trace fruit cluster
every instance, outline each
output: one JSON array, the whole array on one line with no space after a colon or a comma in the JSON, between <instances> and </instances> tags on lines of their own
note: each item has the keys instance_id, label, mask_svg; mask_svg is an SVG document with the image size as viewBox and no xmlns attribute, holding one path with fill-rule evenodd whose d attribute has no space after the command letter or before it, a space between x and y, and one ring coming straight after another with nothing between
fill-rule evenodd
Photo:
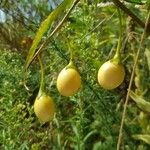
<instances>
[{"instance_id":1,"label":"fruit cluster","mask_svg":"<svg viewBox=\"0 0 150 150\"><path fill-rule=\"evenodd\" d=\"M125 75L125 70L122 64L116 62L112 59L104 63L100 68L98 72L98 82L104 89L111 90L116 88L123 82ZM79 89L81 86L81 78L79 73L71 61L59 74L57 80L57 88L59 92L62 96L71 96L75 94ZM40 94L36 99L34 105L34 110L36 115L42 122L46 122L52 120L54 116L55 112L55 105L53 99L45 94Z\"/></svg>"}]
</instances>

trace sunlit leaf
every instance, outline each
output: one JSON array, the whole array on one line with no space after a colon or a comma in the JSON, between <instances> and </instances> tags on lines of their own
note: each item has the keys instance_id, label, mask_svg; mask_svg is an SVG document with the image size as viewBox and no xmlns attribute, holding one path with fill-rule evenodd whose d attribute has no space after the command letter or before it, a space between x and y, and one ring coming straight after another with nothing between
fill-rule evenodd
<instances>
[{"instance_id":1,"label":"sunlit leaf","mask_svg":"<svg viewBox=\"0 0 150 150\"><path fill-rule=\"evenodd\" d=\"M130 94L130 96L136 103L139 108L144 111L150 113L150 102L148 102L139 96L134 93L133 91L130 91L129 96Z\"/></svg>"},{"instance_id":2,"label":"sunlit leaf","mask_svg":"<svg viewBox=\"0 0 150 150\"><path fill-rule=\"evenodd\" d=\"M150 135L142 134L144 135L140 134L136 134L138 135L133 135L132 137L137 140L140 140L150 145Z\"/></svg>"},{"instance_id":3,"label":"sunlit leaf","mask_svg":"<svg viewBox=\"0 0 150 150\"><path fill-rule=\"evenodd\" d=\"M147 61L149 69L150 72L150 58L149 60L150 56L150 50L146 49L145 52L146 58L147 56Z\"/></svg>"},{"instance_id":4,"label":"sunlit leaf","mask_svg":"<svg viewBox=\"0 0 150 150\"><path fill-rule=\"evenodd\" d=\"M149 124L149 114L145 113L142 111L141 111L138 117L138 120L141 127L143 129L146 131Z\"/></svg>"},{"instance_id":5,"label":"sunlit leaf","mask_svg":"<svg viewBox=\"0 0 150 150\"><path fill-rule=\"evenodd\" d=\"M38 31L37 32L32 44L32 45L28 53L26 61L25 68L27 69L32 60L38 46L43 36L48 30L54 21L57 19L58 15L59 15L71 4L73 0L64 0L55 10L50 13L50 14L41 24Z\"/></svg>"}]
</instances>

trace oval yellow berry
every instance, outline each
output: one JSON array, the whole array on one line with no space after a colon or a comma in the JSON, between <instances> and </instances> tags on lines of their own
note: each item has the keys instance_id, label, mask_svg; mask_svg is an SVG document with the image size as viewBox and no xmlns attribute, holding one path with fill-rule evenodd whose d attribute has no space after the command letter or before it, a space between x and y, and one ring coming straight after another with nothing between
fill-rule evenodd
<instances>
[{"instance_id":1,"label":"oval yellow berry","mask_svg":"<svg viewBox=\"0 0 150 150\"><path fill-rule=\"evenodd\" d=\"M98 81L101 86L105 89L106 89L110 90L115 88L119 86L123 81L125 76L125 70L123 66L124 65L118 64L116 64L110 61L108 61L104 63L100 68L98 72Z\"/></svg>"},{"instance_id":2,"label":"oval yellow berry","mask_svg":"<svg viewBox=\"0 0 150 150\"><path fill-rule=\"evenodd\" d=\"M57 80L57 88L60 94L64 96L71 96L76 93L79 88L80 88L81 84L81 79L80 74L75 70L77 69L71 68L64 68L59 74Z\"/></svg>"},{"instance_id":3,"label":"oval yellow berry","mask_svg":"<svg viewBox=\"0 0 150 150\"><path fill-rule=\"evenodd\" d=\"M53 119L55 111L55 106L54 102L52 98L46 95L42 95L42 96L36 98L35 102L34 103L34 111L36 115L39 119L39 120L43 122L47 122Z\"/></svg>"}]
</instances>

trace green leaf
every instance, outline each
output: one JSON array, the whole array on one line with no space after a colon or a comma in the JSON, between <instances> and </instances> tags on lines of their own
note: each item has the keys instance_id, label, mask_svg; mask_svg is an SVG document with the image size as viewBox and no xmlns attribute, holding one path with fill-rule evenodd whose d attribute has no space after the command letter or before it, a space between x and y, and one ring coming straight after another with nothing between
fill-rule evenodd
<instances>
[{"instance_id":1,"label":"green leaf","mask_svg":"<svg viewBox=\"0 0 150 150\"><path fill-rule=\"evenodd\" d=\"M146 59L147 57L147 62L149 69L150 72L150 58L149 60L150 56L150 50L146 49L145 51Z\"/></svg>"},{"instance_id":2,"label":"green leaf","mask_svg":"<svg viewBox=\"0 0 150 150\"><path fill-rule=\"evenodd\" d=\"M139 96L137 95L132 91L131 92L130 90L129 95L136 103L139 108L144 111L150 113L150 102L148 102Z\"/></svg>"},{"instance_id":3,"label":"green leaf","mask_svg":"<svg viewBox=\"0 0 150 150\"><path fill-rule=\"evenodd\" d=\"M142 134L138 134L136 135L131 136L134 138L134 139L143 141L148 144L150 145L150 135Z\"/></svg>"},{"instance_id":4,"label":"green leaf","mask_svg":"<svg viewBox=\"0 0 150 150\"><path fill-rule=\"evenodd\" d=\"M56 19L58 16L59 15L74 1L72 0L64 0L55 10L50 13L50 14L41 24L38 31L37 32L32 44L31 48L29 50L26 61L25 65L25 69L27 69L32 60L38 46L43 36L48 30L52 24Z\"/></svg>"},{"instance_id":5,"label":"green leaf","mask_svg":"<svg viewBox=\"0 0 150 150\"><path fill-rule=\"evenodd\" d=\"M138 120L140 125L142 129L146 131L149 124L149 114L145 113L142 111L141 111L138 117Z\"/></svg>"}]
</instances>

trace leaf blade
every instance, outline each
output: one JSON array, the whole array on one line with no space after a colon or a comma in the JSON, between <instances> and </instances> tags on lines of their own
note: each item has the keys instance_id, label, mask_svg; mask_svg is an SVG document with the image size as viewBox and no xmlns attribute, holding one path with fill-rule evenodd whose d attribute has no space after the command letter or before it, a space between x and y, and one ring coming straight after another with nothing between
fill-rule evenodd
<instances>
[{"instance_id":1,"label":"leaf blade","mask_svg":"<svg viewBox=\"0 0 150 150\"><path fill-rule=\"evenodd\" d=\"M150 113L150 102L148 102L139 96L137 95L132 91L131 92L130 90L129 95L134 101L140 109L149 113Z\"/></svg>"},{"instance_id":2,"label":"leaf blade","mask_svg":"<svg viewBox=\"0 0 150 150\"><path fill-rule=\"evenodd\" d=\"M132 137L137 140L141 140L150 145L150 135L144 134L135 134L137 135L133 135Z\"/></svg>"},{"instance_id":3,"label":"leaf blade","mask_svg":"<svg viewBox=\"0 0 150 150\"><path fill-rule=\"evenodd\" d=\"M49 28L56 19L61 12L65 10L73 1L74 0L64 0L55 10L51 12L47 18L42 22L36 34L30 49L29 50L25 64L25 69L27 69L28 68L30 63L31 63L33 57L40 42L43 36L48 30Z\"/></svg>"}]
</instances>

